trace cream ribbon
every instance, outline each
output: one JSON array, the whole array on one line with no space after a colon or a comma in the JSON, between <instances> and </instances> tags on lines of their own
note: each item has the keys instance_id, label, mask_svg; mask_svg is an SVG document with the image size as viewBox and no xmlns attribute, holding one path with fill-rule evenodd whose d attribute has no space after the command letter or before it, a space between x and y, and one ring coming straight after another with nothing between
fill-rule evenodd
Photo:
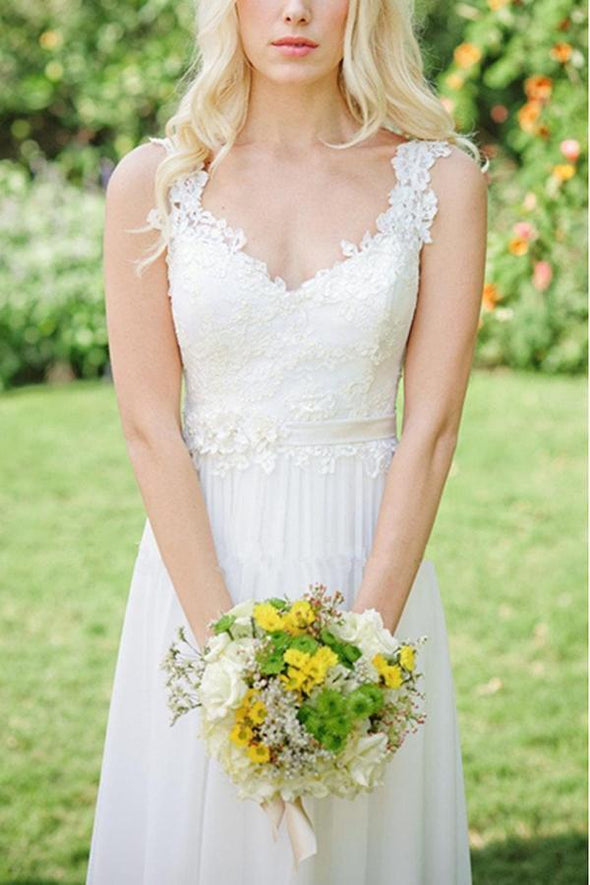
<instances>
[{"instance_id":1,"label":"cream ribbon","mask_svg":"<svg viewBox=\"0 0 590 885\"><path fill-rule=\"evenodd\" d=\"M317 853L317 842L312 823L305 809L300 795L294 802L284 800L280 795L276 795L270 800L266 800L261 803L261 807L269 816L273 829L273 838L275 842L278 838L279 828L284 815L294 857L294 870L297 871L299 863L303 860Z\"/></svg>"}]
</instances>

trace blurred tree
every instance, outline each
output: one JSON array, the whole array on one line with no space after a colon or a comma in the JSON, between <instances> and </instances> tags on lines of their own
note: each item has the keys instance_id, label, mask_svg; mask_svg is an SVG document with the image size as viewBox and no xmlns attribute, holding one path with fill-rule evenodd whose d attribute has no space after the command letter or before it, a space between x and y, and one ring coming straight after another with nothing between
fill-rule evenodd
<instances>
[{"instance_id":1,"label":"blurred tree","mask_svg":"<svg viewBox=\"0 0 590 885\"><path fill-rule=\"evenodd\" d=\"M27 0L3 0L0 36L0 74L4 87L0 95L0 156L19 159L34 168L37 157L59 158L63 168L72 180L97 180L100 156L116 161L149 133L159 129L159 122L168 116L177 98L177 87L193 53L193 4L187 0L124 0Z\"/></svg>"}]
</instances>

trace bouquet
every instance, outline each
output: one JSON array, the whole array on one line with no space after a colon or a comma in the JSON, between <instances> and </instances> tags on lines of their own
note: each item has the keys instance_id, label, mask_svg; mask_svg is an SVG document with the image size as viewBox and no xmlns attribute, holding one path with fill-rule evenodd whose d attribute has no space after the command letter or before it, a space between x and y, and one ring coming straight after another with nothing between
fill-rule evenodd
<instances>
[{"instance_id":1,"label":"bouquet","mask_svg":"<svg viewBox=\"0 0 590 885\"><path fill-rule=\"evenodd\" d=\"M372 608L359 613L337 610L344 597L338 590L330 597L324 584L314 584L297 600L277 597L240 602L209 625L215 633L200 652L187 641L183 626L178 629L178 640L193 651L184 654L178 641L171 645L160 667L167 671L168 704L172 712L171 724L194 707L200 707L199 736L205 740L208 752L219 762L236 787L239 798L255 799L270 816L275 840L284 812L296 865L318 850L314 831L301 799L306 795L322 798L330 794L352 799L361 791L369 792L382 784L386 765L408 734L426 719L416 700L425 696L418 689L417 650L427 637L401 643L385 628L380 614Z\"/></svg>"}]
</instances>

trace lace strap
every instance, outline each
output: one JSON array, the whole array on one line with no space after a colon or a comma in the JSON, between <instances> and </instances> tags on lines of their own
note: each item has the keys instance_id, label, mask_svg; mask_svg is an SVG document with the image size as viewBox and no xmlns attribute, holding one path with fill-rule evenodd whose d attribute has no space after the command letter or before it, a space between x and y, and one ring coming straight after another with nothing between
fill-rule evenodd
<instances>
[{"instance_id":1,"label":"lace strap","mask_svg":"<svg viewBox=\"0 0 590 885\"><path fill-rule=\"evenodd\" d=\"M413 139L400 146L392 159L399 188L408 195L408 203L406 207L410 214L421 244L432 242L430 229L438 209L438 197L431 185L431 176L430 171L437 158L450 155L452 148L447 140L429 140Z\"/></svg>"},{"instance_id":2,"label":"lace strap","mask_svg":"<svg viewBox=\"0 0 590 885\"><path fill-rule=\"evenodd\" d=\"M159 137L149 137L149 141L155 144L159 144L163 146L168 154L172 154L174 151L174 147L172 142L170 138L166 137L161 138Z\"/></svg>"}]
</instances>

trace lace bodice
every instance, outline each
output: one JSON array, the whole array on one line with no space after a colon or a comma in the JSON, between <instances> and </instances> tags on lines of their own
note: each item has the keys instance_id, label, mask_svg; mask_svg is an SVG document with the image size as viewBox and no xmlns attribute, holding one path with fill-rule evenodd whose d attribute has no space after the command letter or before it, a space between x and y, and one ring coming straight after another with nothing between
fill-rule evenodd
<instances>
[{"instance_id":1,"label":"lace bodice","mask_svg":"<svg viewBox=\"0 0 590 885\"><path fill-rule=\"evenodd\" d=\"M281 277L271 278L266 263L248 254L246 234L202 207L201 196L209 174L202 168L177 180L170 189L171 230L166 257L172 313L182 359L184 376L183 437L198 467L202 456L210 456L212 470L219 473L256 464L270 474L279 453L288 454L298 465L331 472L338 457L360 457L371 476L386 469L396 446L395 404L407 339L416 305L421 245L431 241L430 228L437 210L437 197L430 183L430 170L436 158L452 153L449 142L412 139L399 145L391 159L396 182L389 194L389 207L376 220L376 233L366 232L359 244L341 240L342 258L291 291ZM157 208L150 211L146 219L154 229L163 229ZM150 139L173 151L170 139Z\"/></svg>"}]
</instances>

